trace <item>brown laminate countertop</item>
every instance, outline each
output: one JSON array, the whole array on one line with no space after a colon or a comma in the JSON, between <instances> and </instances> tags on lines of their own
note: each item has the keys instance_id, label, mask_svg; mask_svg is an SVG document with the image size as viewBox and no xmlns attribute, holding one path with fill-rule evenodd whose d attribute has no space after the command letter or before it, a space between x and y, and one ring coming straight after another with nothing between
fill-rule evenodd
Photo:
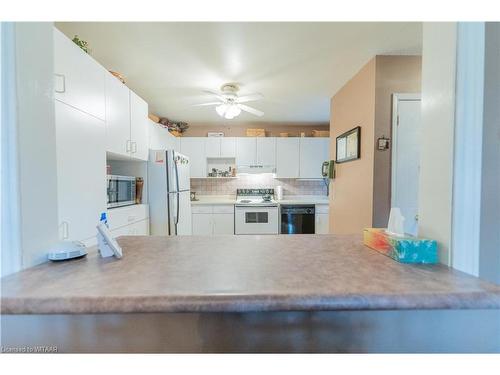
<instances>
[{"instance_id":1,"label":"brown laminate countertop","mask_svg":"<svg viewBox=\"0 0 500 375\"><path fill-rule=\"evenodd\" d=\"M279 235L275 236L187 236L181 237L127 236L117 239L124 251L123 259L101 258L93 250L86 258L59 263L46 263L3 278L2 285L1 312L13 314L76 313L188 312L215 312L345 310L413 309L500 309L500 287L440 265L403 265L364 246L360 236L310 235Z\"/></svg>"}]
</instances>

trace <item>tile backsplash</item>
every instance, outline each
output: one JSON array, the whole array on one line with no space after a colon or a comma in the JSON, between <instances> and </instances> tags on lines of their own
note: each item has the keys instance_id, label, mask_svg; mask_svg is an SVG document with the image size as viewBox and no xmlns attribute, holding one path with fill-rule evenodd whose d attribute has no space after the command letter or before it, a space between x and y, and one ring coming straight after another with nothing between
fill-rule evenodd
<instances>
[{"instance_id":1,"label":"tile backsplash","mask_svg":"<svg viewBox=\"0 0 500 375\"><path fill-rule=\"evenodd\" d=\"M235 195L238 188L273 188L279 185L283 186L283 191L284 195L327 195L327 189L323 180L310 180L288 179L281 179L273 178L272 174L256 174L254 175L244 175L234 179L200 178L191 178L191 191L195 191L199 195Z\"/></svg>"}]
</instances>

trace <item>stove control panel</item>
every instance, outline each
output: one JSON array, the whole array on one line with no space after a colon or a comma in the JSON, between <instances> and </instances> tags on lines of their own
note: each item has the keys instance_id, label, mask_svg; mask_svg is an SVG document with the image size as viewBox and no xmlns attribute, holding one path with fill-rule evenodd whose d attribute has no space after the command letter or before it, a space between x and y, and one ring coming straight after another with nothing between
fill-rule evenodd
<instances>
[{"instance_id":1,"label":"stove control panel","mask_svg":"<svg viewBox=\"0 0 500 375\"><path fill-rule=\"evenodd\" d=\"M274 189L270 188L266 188L264 189L237 189L237 195L240 196L259 196L270 195L274 195Z\"/></svg>"}]
</instances>

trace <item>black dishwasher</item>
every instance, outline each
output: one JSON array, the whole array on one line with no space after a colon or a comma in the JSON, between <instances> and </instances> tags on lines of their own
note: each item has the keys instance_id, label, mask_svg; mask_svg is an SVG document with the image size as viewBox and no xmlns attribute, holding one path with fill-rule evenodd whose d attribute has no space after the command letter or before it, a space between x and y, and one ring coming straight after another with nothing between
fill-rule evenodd
<instances>
[{"instance_id":1,"label":"black dishwasher","mask_svg":"<svg viewBox=\"0 0 500 375\"><path fill-rule=\"evenodd\" d=\"M281 234L315 234L315 205L281 205L280 213L281 215Z\"/></svg>"}]
</instances>

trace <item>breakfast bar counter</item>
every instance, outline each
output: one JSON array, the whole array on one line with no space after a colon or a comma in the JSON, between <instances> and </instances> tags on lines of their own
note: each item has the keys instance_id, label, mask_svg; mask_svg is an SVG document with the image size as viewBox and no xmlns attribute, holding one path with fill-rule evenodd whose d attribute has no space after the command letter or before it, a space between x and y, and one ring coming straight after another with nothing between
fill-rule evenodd
<instances>
[{"instance_id":1,"label":"breakfast bar counter","mask_svg":"<svg viewBox=\"0 0 500 375\"><path fill-rule=\"evenodd\" d=\"M58 314L153 312L239 312L264 311L351 310L423 309L500 309L500 287L440 265L416 265L400 264L385 256L364 246L360 236L310 235L272 236L187 236L181 237L130 236L117 239L125 254L122 259L111 258L103 259L93 249L86 258L58 263L46 263L3 278L1 308L4 314Z\"/></svg>"}]
</instances>

